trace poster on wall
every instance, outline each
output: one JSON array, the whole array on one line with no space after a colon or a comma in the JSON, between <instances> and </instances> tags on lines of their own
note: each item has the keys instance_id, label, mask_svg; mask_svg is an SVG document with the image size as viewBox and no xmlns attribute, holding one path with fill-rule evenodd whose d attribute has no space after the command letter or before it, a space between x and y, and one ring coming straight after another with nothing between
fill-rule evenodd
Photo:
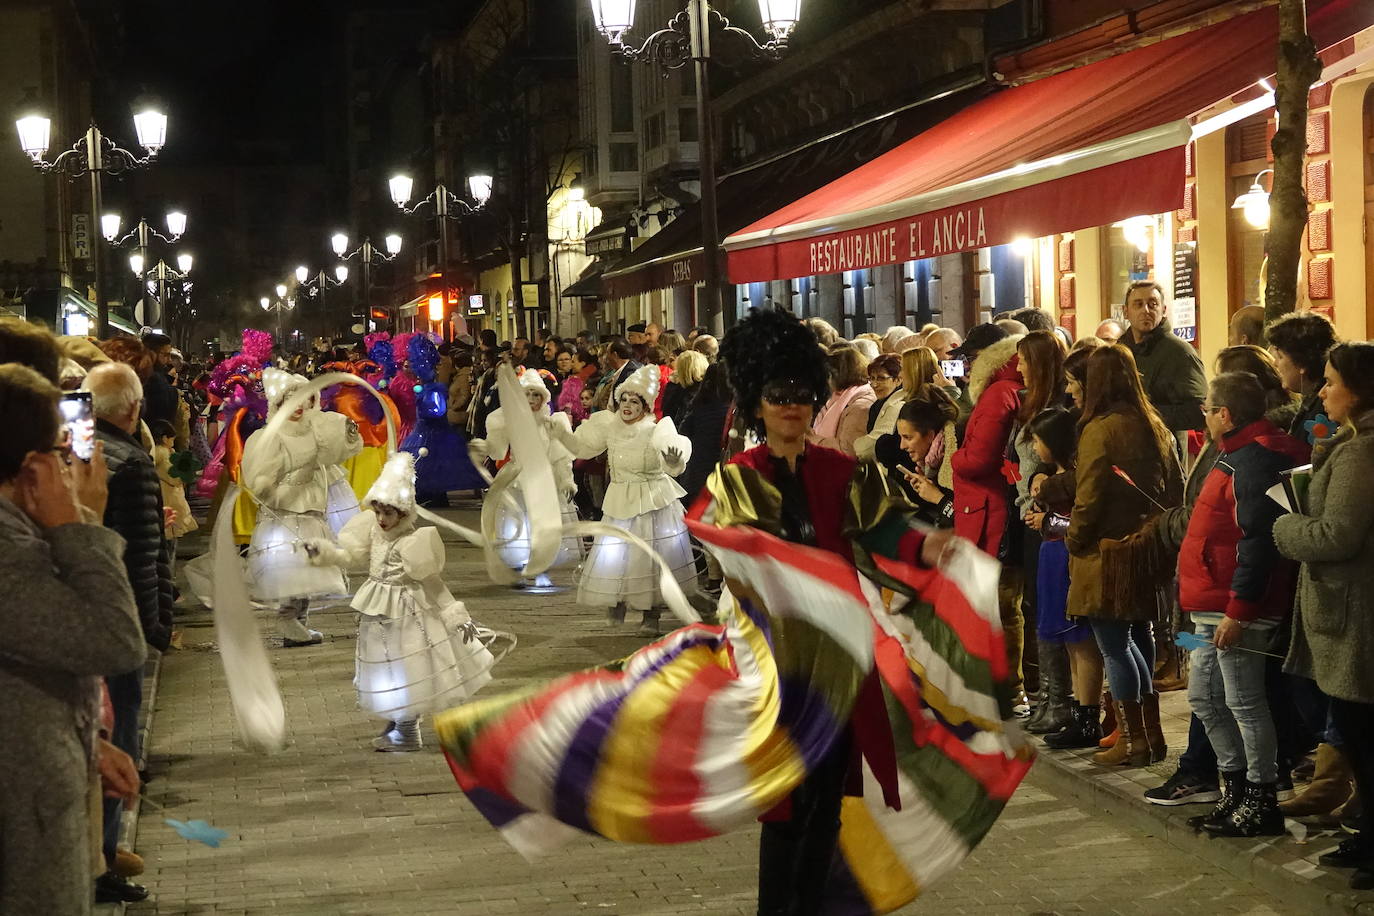
<instances>
[{"instance_id":1,"label":"poster on wall","mask_svg":"<svg viewBox=\"0 0 1374 916\"><path fill-rule=\"evenodd\" d=\"M74 213L72 217L72 226L71 239L73 250L73 258L77 260L85 260L91 258L90 237L90 226L89 215L85 213Z\"/></svg>"},{"instance_id":2,"label":"poster on wall","mask_svg":"<svg viewBox=\"0 0 1374 916\"><path fill-rule=\"evenodd\" d=\"M1195 287L1197 260L1195 247L1190 243L1175 244L1173 260L1174 278L1173 300L1170 309L1170 318L1174 334L1184 340L1196 342L1197 320L1196 293Z\"/></svg>"}]
</instances>

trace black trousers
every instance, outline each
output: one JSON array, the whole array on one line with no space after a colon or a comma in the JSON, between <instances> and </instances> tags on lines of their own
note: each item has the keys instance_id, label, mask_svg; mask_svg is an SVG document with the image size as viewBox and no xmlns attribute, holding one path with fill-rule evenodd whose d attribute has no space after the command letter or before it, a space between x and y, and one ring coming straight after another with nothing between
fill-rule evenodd
<instances>
[{"instance_id":1,"label":"black trousers","mask_svg":"<svg viewBox=\"0 0 1374 916\"><path fill-rule=\"evenodd\" d=\"M791 795L791 817L785 821L768 821L763 824L759 852L758 916L817 916L821 911L838 839L841 806L851 754L852 738L847 728L817 767Z\"/></svg>"},{"instance_id":2,"label":"black trousers","mask_svg":"<svg viewBox=\"0 0 1374 916\"><path fill-rule=\"evenodd\" d=\"M1374 760L1374 703L1353 702L1332 697L1330 711L1333 723L1345 742L1343 749L1350 760L1354 771L1356 785L1362 801L1361 836L1365 838L1374 838Z\"/></svg>"}]
</instances>

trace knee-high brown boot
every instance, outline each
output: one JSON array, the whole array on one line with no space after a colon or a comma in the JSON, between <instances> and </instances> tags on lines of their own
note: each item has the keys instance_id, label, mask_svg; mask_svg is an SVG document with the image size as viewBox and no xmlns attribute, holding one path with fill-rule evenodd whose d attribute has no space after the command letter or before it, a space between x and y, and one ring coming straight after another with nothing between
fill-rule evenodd
<instances>
[{"instance_id":1,"label":"knee-high brown boot","mask_svg":"<svg viewBox=\"0 0 1374 916\"><path fill-rule=\"evenodd\" d=\"M1121 734L1119 739L1113 747L1093 755L1093 762L1105 766L1146 766L1150 761L1150 750L1145 735L1142 704L1136 700L1117 703L1118 722Z\"/></svg>"},{"instance_id":2,"label":"knee-high brown boot","mask_svg":"<svg viewBox=\"0 0 1374 916\"><path fill-rule=\"evenodd\" d=\"M1149 763L1157 763L1163 761L1167 756L1167 743L1163 732L1160 718L1159 697L1158 693L1149 693L1144 696L1142 703L1142 710L1145 742L1149 752Z\"/></svg>"},{"instance_id":3,"label":"knee-high brown boot","mask_svg":"<svg viewBox=\"0 0 1374 916\"><path fill-rule=\"evenodd\" d=\"M1312 781L1304 791L1292 799L1279 803L1279 807L1285 816L1298 817L1330 814L1351 799L1353 772L1348 758L1338 749L1328 744L1323 743L1318 746L1316 756L1316 766Z\"/></svg>"}]
</instances>

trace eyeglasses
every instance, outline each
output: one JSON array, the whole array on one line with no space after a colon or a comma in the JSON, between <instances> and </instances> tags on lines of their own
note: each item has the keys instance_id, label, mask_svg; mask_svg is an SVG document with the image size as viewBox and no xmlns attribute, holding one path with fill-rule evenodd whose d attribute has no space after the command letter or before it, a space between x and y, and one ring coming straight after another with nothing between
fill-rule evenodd
<instances>
[{"instance_id":1,"label":"eyeglasses","mask_svg":"<svg viewBox=\"0 0 1374 916\"><path fill-rule=\"evenodd\" d=\"M1223 409L1225 409L1224 406L1215 406L1204 404L1200 407L1205 414L1213 414L1218 412Z\"/></svg>"},{"instance_id":2,"label":"eyeglasses","mask_svg":"<svg viewBox=\"0 0 1374 916\"><path fill-rule=\"evenodd\" d=\"M870 375L869 378L870 382L881 382L892 381L893 377L886 375Z\"/></svg>"}]
</instances>

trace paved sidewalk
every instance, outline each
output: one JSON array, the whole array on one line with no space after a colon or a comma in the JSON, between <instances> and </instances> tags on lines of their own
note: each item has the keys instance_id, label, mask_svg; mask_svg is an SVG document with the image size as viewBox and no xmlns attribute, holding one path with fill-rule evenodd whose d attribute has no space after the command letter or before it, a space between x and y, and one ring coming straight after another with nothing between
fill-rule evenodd
<instances>
[{"instance_id":1,"label":"paved sidewalk","mask_svg":"<svg viewBox=\"0 0 1374 916\"><path fill-rule=\"evenodd\" d=\"M186 842L161 822L163 814L145 806L138 833L153 899L129 909L136 914L303 913L526 914L558 916L596 911L651 916L687 913L753 914L757 830L681 847L624 847L587 838L548 861L532 867L510 850L463 799L436 749L408 755L374 753L369 743L378 726L356 711L352 686L355 619L345 608L311 616L328 638L322 647L272 651L287 705L290 745L278 756L254 756L237 742L208 612L185 617L185 649L164 659L150 754L155 778L146 791L177 819L203 818L231 833L220 850ZM969 864L904 913L1051 914L1300 914L1308 910L1278 902L1264 892L1111 818L1077 806L1043 779L1041 764ZM643 641L609 629L599 616L573 608L570 593L534 597L486 584L477 551L450 544L449 582L480 622L517 633L522 643L500 667L489 691L510 688L627 654Z\"/></svg>"},{"instance_id":2,"label":"paved sidewalk","mask_svg":"<svg viewBox=\"0 0 1374 916\"><path fill-rule=\"evenodd\" d=\"M1185 691L1175 691L1161 696L1161 719L1170 747L1167 761L1145 768L1103 768L1090 761L1092 751L1050 751L1042 747L1037 771L1043 784L1070 800L1110 815L1138 830L1158 836L1181 852L1250 883L1281 900L1310 913L1374 914L1374 892L1354 892L1347 885L1351 871L1324 869L1316 864L1317 857L1335 847L1347 835L1338 830L1308 828L1290 819L1290 833L1282 837L1251 840L1216 838L1198 834L1185 824L1188 818L1207 811L1210 806L1191 805L1168 807L1149 804L1143 797L1144 790L1160 785L1172 775L1186 743L1190 710Z\"/></svg>"}]
</instances>

